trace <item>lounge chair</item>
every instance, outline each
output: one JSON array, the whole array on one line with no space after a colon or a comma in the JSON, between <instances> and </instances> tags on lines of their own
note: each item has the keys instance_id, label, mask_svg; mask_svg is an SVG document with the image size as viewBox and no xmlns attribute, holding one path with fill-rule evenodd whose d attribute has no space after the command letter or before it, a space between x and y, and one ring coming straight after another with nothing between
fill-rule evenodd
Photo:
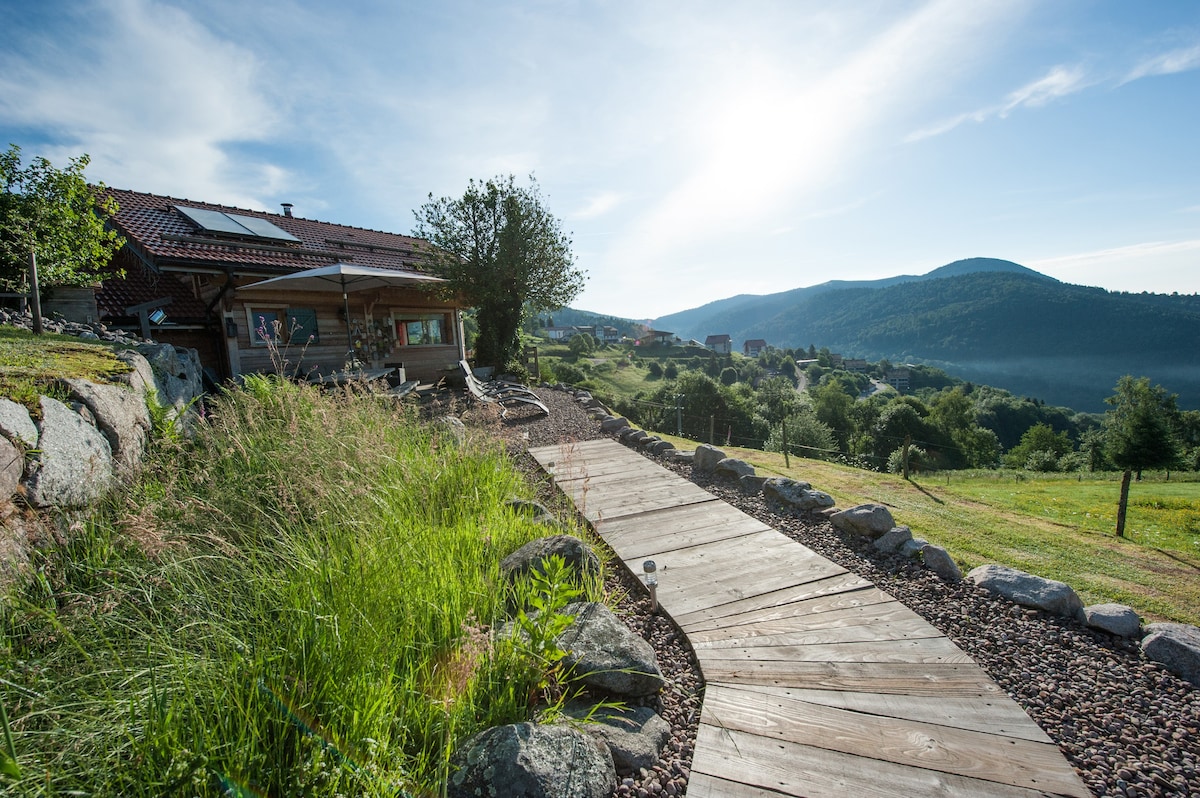
<instances>
[{"instance_id":1,"label":"lounge chair","mask_svg":"<svg viewBox=\"0 0 1200 798\"><path fill-rule=\"evenodd\" d=\"M526 405L536 407L549 416L550 411L537 394L525 386L516 383L498 382L484 383L476 377L466 361L460 361L459 366L466 384L468 395L478 402L499 405L501 417L505 416L507 406Z\"/></svg>"}]
</instances>

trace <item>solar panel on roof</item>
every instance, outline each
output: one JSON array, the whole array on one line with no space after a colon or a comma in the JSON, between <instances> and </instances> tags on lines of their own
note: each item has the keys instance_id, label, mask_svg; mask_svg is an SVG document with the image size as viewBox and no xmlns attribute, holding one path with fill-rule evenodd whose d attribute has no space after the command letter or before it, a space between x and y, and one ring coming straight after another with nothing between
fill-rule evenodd
<instances>
[{"instance_id":1,"label":"solar panel on roof","mask_svg":"<svg viewBox=\"0 0 1200 798\"><path fill-rule=\"evenodd\" d=\"M268 221L260 218L235 215L229 215L233 219L248 229L255 235L260 237L293 242L298 242L300 240Z\"/></svg>"},{"instance_id":2,"label":"solar panel on roof","mask_svg":"<svg viewBox=\"0 0 1200 798\"><path fill-rule=\"evenodd\" d=\"M190 207L174 206L177 211L203 231L207 232L288 242L299 242L299 239L276 226L271 222L258 218Z\"/></svg>"}]
</instances>

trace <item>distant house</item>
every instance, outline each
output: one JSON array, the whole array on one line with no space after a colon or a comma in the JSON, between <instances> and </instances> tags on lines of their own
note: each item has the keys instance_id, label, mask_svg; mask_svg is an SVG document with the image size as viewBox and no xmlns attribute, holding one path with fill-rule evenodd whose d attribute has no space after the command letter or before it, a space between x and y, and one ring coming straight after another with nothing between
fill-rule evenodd
<instances>
[{"instance_id":1,"label":"distant house","mask_svg":"<svg viewBox=\"0 0 1200 798\"><path fill-rule=\"evenodd\" d=\"M674 341L675 332L660 331L651 329L642 334L637 340L639 345L644 346L654 344L669 345Z\"/></svg>"},{"instance_id":2,"label":"distant house","mask_svg":"<svg viewBox=\"0 0 1200 798\"><path fill-rule=\"evenodd\" d=\"M864 359L844 359L842 367L845 370L860 373L865 373L871 371L871 364Z\"/></svg>"},{"instance_id":3,"label":"distant house","mask_svg":"<svg viewBox=\"0 0 1200 798\"><path fill-rule=\"evenodd\" d=\"M704 345L712 351L722 354L730 354L732 347L732 340L730 335L726 334L720 334L718 335L708 335L705 340Z\"/></svg>"},{"instance_id":4,"label":"distant house","mask_svg":"<svg viewBox=\"0 0 1200 798\"><path fill-rule=\"evenodd\" d=\"M544 328L548 338L553 341L565 341L579 333L577 328L572 326L551 326Z\"/></svg>"},{"instance_id":5,"label":"distant house","mask_svg":"<svg viewBox=\"0 0 1200 798\"><path fill-rule=\"evenodd\" d=\"M895 368L890 370L886 373L885 382L898 391L904 392L909 390L910 386L910 370L907 368Z\"/></svg>"},{"instance_id":6,"label":"distant house","mask_svg":"<svg viewBox=\"0 0 1200 798\"><path fill-rule=\"evenodd\" d=\"M599 333L596 337L600 341L607 344L612 344L619 343L622 337L620 331L615 327L606 325L598 328Z\"/></svg>"},{"instance_id":7,"label":"distant house","mask_svg":"<svg viewBox=\"0 0 1200 798\"><path fill-rule=\"evenodd\" d=\"M843 358L841 354L833 353L828 354L831 367L835 369L839 369L843 368Z\"/></svg>"},{"instance_id":8,"label":"distant house","mask_svg":"<svg viewBox=\"0 0 1200 798\"><path fill-rule=\"evenodd\" d=\"M744 342L743 351L745 356L750 357L756 357L768 347L767 342L763 339L749 339Z\"/></svg>"},{"instance_id":9,"label":"distant house","mask_svg":"<svg viewBox=\"0 0 1200 798\"><path fill-rule=\"evenodd\" d=\"M288 204L281 215L124 190L106 189L120 207L110 223L127 241L114 260L126 278L105 280L95 292L98 318L111 327L132 330L156 340L196 349L205 370L215 379L274 370L273 350L280 349L297 373L329 374L355 360L370 369L404 365L408 379L436 381L444 370L464 357L460 307L424 289L438 281L427 273L428 242L407 236L294 217ZM286 282L256 289L255 284L273 278L303 273L340 264L385 272L380 286L361 291L347 285L345 299L340 281L316 281L299 289Z\"/></svg>"}]
</instances>

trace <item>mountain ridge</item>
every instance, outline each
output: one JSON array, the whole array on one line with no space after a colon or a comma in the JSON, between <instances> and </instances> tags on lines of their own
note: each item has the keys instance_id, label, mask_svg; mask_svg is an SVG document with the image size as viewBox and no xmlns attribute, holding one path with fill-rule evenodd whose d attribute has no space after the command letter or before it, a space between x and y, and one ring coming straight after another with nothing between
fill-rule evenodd
<instances>
[{"instance_id":1,"label":"mountain ridge","mask_svg":"<svg viewBox=\"0 0 1200 798\"><path fill-rule=\"evenodd\" d=\"M747 338L762 338L774 346L796 348L817 345L849 356L934 365L964 379L983 382L1081 410L1100 411L1118 378L1126 373L1149 377L1180 396L1180 406L1200 408L1200 297L1193 295L1131 294L1065 283L1011 261L991 258L968 258L944 265L924 275L904 275L868 281L832 281L768 295L742 295L656 319L654 327L701 340L708 334L730 334L736 347Z\"/></svg>"}]
</instances>

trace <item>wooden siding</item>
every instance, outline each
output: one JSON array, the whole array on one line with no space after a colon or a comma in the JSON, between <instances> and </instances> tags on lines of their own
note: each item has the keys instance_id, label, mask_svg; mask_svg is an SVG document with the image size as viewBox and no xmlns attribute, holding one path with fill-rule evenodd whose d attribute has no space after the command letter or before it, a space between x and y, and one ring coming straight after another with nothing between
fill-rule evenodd
<instances>
[{"instance_id":1,"label":"wooden siding","mask_svg":"<svg viewBox=\"0 0 1200 798\"><path fill-rule=\"evenodd\" d=\"M310 309L316 312L318 341L307 345L305 341L290 342L280 349L281 355L301 374L326 374L343 369L352 347L343 317L343 306L340 293L330 292L264 290L236 292L226 304L225 315L237 324L237 373L269 372L274 370L269 347L252 343L248 309L275 309L283 313L287 308ZM407 310L425 313L442 313L448 318L444 333L451 341L441 345L395 345L370 353L358 350L360 359L374 369L403 364L408 379L434 383L442 377L445 369L452 368L462 357L454 307L437 301L423 292L406 289L388 289L349 294L350 319L370 327L377 323L389 328L394 311ZM254 325L259 326L259 318L255 312Z\"/></svg>"},{"instance_id":2,"label":"wooden siding","mask_svg":"<svg viewBox=\"0 0 1200 798\"><path fill-rule=\"evenodd\" d=\"M607 439L530 450L627 568L639 574L644 558L658 564L660 607L680 626L695 650L706 684L687 794L693 798L759 796L986 796L1012 798L1091 795L1054 743L968 656L932 626L877 587L618 443Z\"/></svg>"}]
</instances>

